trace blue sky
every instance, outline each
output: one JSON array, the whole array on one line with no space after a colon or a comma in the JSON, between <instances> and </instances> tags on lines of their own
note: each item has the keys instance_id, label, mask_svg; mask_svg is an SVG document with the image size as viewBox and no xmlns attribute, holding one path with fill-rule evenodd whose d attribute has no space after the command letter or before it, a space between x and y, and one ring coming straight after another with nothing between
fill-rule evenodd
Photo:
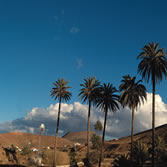
<instances>
[{"instance_id":1,"label":"blue sky","mask_svg":"<svg viewBox=\"0 0 167 167\"><path fill-rule=\"evenodd\" d=\"M118 88L122 76L126 74L137 75L138 79L142 78L137 74L137 68L139 61L135 59L141 51L142 47L149 42L160 42L160 47L167 48L167 24L166 19L167 15L166 11L167 1L143 0L138 1L130 0L119 0L117 1L111 0L32 0L1 0L0 3L0 111L1 115L0 120L2 122L26 116L24 115L34 107L46 108L51 104L57 103L50 97L50 92L53 82L62 77L66 78L69 82L73 96L69 104L79 100L77 94L84 77L94 76L102 82L110 82ZM164 102L167 103L166 85L167 83L165 79L157 88L157 93L160 94ZM151 92L151 86L143 82L146 86L149 92Z\"/></svg>"}]
</instances>

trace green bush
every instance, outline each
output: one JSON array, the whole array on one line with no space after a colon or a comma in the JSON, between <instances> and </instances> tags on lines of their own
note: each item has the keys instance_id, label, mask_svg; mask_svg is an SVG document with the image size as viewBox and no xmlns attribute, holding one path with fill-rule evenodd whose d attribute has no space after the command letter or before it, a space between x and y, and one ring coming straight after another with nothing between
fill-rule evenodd
<instances>
[{"instance_id":1,"label":"green bush","mask_svg":"<svg viewBox=\"0 0 167 167\"><path fill-rule=\"evenodd\" d=\"M165 162L167 162L167 152L165 150L165 152L163 152L163 155L162 153L160 159Z\"/></svg>"},{"instance_id":2,"label":"green bush","mask_svg":"<svg viewBox=\"0 0 167 167\"><path fill-rule=\"evenodd\" d=\"M27 144L27 146L26 144L22 150L21 154L24 155L30 154L31 153L31 149L29 144Z\"/></svg>"},{"instance_id":3,"label":"green bush","mask_svg":"<svg viewBox=\"0 0 167 167\"><path fill-rule=\"evenodd\" d=\"M99 150L100 149L102 144L101 137L95 134L93 134L91 138L92 146L93 149L98 149Z\"/></svg>"},{"instance_id":4,"label":"green bush","mask_svg":"<svg viewBox=\"0 0 167 167\"><path fill-rule=\"evenodd\" d=\"M43 150L39 155L44 161L46 158L46 151Z\"/></svg>"},{"instance_id":5,"label":"green bush","mask_svg":"<svg viewBox=\"0 0 167 167\"><path fill-rule=\"evenodd\" d=\"M121 155L117 157L114 161L113 165L115 166L113 167L130 167L130 163L129 156L125 154L123 155Z\"/></svg>"},{"instance_id":6,"label":"green bush","mask_svg":"<svg viewBox=\"0 0 167 167\"><path fill-rule=\"evenodd\" d=\"M133 158L135 165L135 166L142 167L143 167L145 163L149 156L148 150L147 146L146 146L140 141L135 141L133 144Z\"/></svg>"},{"instance_id":7,"label":"green bush","mask_svg":"<svg viewBox=\"0 0 167 167\"><path fill-rule=\"evenodd\" d=\"M94 165L98 163L100 154L100 151L92 151L94 152L90 152L89 155L89 166L88 163L88 157L84 158L83 161L85 166L94 167ZM104 158L102 156L102 162Z\"/></svg>"},{"instance_id":8,"label":"green bush","mask_svg":"<svg viewBox=\"0 0 167 167\"><path fill-rule=\"evenodd\" d=\"M155 136L155 147L154 145L155 149L155 159L159 160L159 158L160 160L162 155L165 151L165 144L164 139L159 136ZM152 152L152 143L149 144L151 144L149 150L150 155Z\"/></svg>"},{"instance_id":9,"label":"green bush","mask_svg":"<svg viewBox=\"0 0 167 167\"><path fill-rule=\"evenodd\" d=\"M90 152L89 157L89 161L91 166L97 163L98 163L99 158L100 154L100 152L98 151L93 151L95 152ZM102 159L103 161L103 158Z\"/></svg>"},{"instance_id":10,"label":"green bush","mask_svg":"<svg viewBox=\"0 0 167 167\"><path fill-rule=\"evenodd\" d=\"M69 153L70 161L70 165L75 165L76 163L76 156L77 156L76 152L74 148L71 148L70 152Z\"/></svg>"},{"instance_id":11,"label":"green bush","mask_svg":"<svg viewBox=\"0 0 167 167\"><path fill-rule=\"evenodd\" d=\"M10 148L11 150L15 150L16 152L16 148L15 145L11 144Z\"/></svg>"}]
</instances>

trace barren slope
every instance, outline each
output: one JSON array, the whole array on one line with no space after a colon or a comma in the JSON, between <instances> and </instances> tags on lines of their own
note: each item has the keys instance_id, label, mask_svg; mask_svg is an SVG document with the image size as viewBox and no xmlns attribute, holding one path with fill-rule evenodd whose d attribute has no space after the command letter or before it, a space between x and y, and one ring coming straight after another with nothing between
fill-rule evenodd
<instances>
[{"instance_id":1,"label":"barren slope","mask_svg":"<svg viewBox=\"0 0 167 167\"><path fill-rule=\"evenodd\" d=\"M8 133L0 134L0 144L5 147L7 147L13 144L17 146L22 147L31 142L32 146L37 147L38 145L39 139L39 135L34 134L30 134L21 132L10 132ZM48 146L53 147L55 138L54 136L42 136L41 139L41 144L43 147L47 147ZM57 146L59 147L63 147L65 145L73 145L73 142L71 141L69 141L63 138L58 138L58 142Z\"/></svg>"},{"instance_id":2,"label":"barren slope","mask_svg":"<svg viewBox=\"0 0 167 167\"><path fill-rule=\"evenodd\" d=\"M128 152L130 148L131 137L129 135L128 137L124 137L117 140L112 140L108 142L106 142L105 149L106 152L110 152L110 153L115 155L116 154L120 154ZM152 131L151 129L149 130L135 134L134 137L134 141L136 140L140 140L145 143L147 144L151 142L152 138ZM158 135L164 139L167 146L167 124L160 126L156 128L155 133L157 135Z\"/></svg>"},{"instance_id":3,"label":"barren slope","mask_svg":"<svg viewBox=\"0 0 167 167\"><path fill-rule=\"evenodd\" d=\"M63 138L69 140L73 142L77 142L83 144L87 143L87 131L82 131L78 132L69 132L62 137ZM94 134L96 133L94 132L90 132L90 137Z\"/></svg>"}]
</instances>

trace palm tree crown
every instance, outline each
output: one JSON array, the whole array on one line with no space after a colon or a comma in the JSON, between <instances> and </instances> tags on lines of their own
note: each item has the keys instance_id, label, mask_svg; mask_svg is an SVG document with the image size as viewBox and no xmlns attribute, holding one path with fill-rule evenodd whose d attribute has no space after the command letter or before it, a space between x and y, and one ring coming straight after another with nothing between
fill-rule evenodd
<instances>
[{"instance_id":1,"label":"palm tree crown","mask_svg":"<svg viewBox=\"0 0 167 167\"><path fill-rule=\"evenodd\" d=\"M120 88L121 93L122 92L120 96L120 102L124 108L126 105L131 109L133 108L131 107L137 108L141 103L142 102L143 104L145 99L146 101L146 95L147 97L146 90L146 89L144 85L140 84L141 80L140 80L136 82L135 81L136 77L130 77L130 75L125 75L124 77L123 75L123 80L121 81L122 83L119 88Z\"/></svg>"},{"instance_id":2,"label":"palm tree crown","mask_svg":"<svg viewBox=\"0 0 167 167\"><path fill-rule=\"evenodd\" d=\"M102 130L102 125L101 121L98 120L95 124L94 126L95 130L100 131Z\"/></svg>"},{"instance_id":3,"label":"palm tree crown","mask_svg":"<svg viewBox=\"0 0 167 167\"><path fill-rule=\"evenodd\" d=\"M100 84L101 83L97 80L96 79L95 77L90 77L88 78L83 80L85 81L84 84L80 84L80 86L84 88L80 89L79 96L80 96L82 101L84 102L82 103L90 101L94 102L95 100L96 95L96 91Z\"/></svg>"},{"instance_id":4,"label":"palm tree crown","mask_svg":"<svg viewBox=\"0 0 167 167\"><path fill-rule=\"evenodd\" d=\"M165 53L164 48L158 49L159 45L159 43L155 44L154 42L150 43L149 43L142 48L142 51L137 58L138 59L142 59L138 66L138 73L140 73L144 79L148 82L149 79L151 75L151 78L152 82L153 82L154 78L156 83L162 81L163 77L164 76L162 75L167 76L167 60L165 56L166 56L166 51Z\"/></svg>"},{"instance_id":5,"label":"palm tree crown","mask_svg":"<svg viewBox=\"0 0 167 167\"><path fill-rule=\"evenodd\" d=\"M118 100L119 102L119 96L114 93L117 93L118 92L116 88L111 84L110 83L106 84L105 83L99 87L98 96L96 100L97 106L98 107L101 109L104 109L104 111L107 107L107 109L113 111L111 112L115 112L118 108L119 110Z\"/></svg>"},{"instance_id":6,"label":"palm tree crown","mask_svg":"<svg viewBox=\"0 0 167 167\"><path fill-rule=\"evenodd\" d=\"M55 99L55 100L58 99L60 100L60 97L63 101L67 102L66 101L70 100L71 95L72 97L71 91L70 93L67 89L72 87L67 86L68 82L69 81L67 81L63 78L61 79L59 79L55 82L53 84L55 87L52 88L51 92L51 96L56 98Z\"/></svg>"}]
</instances>

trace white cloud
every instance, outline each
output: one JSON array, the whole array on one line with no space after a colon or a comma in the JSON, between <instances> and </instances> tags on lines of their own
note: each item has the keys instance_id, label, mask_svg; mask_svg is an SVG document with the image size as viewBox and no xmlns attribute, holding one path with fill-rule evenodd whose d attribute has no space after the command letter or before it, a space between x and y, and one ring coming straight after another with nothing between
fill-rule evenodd
<instances>
[{"instance_id":1,"label":"white cloud","mask_svg":"<svg viewBox=\"0 0 167 167\"><path fill-rule=\"evenodd\" d=\"M77 69L79 69L83 67L83 60L80 58L76 57Z\"/></svg>"},{"instance_id":2,"label":"white cloud","mask_svg":"<svg viewBox=\"0 0 167 167\"><path fill-rule=\"evenodd\" d=\"M74 34L78 34L80 31L81 30L77 27L73 26L70 30L70 33Z\"/></svg>"},{"instance_id":3,"label":"white cloud","mask_svg":"<svg viewBox=\"0 0 167 167\"><path fill-rule=\"evenodd\" d=\"M0 132L15 131L23 131L33 133L39 133L39 127L41 123L44 123L46 128L44 133L48 135L54 135L55 133L57 116L58 112L58 103L54 105L52 104L46 108L40 108L36 107L29 111L27 115L23 118L17 119L13 121L9 121L4 123L0 123ZM65 133L69 131L74 131L87 130L87 114L88 106L84 105L79 102L75 102L74 104L70 104L62 103L61 107L60 124L60 132ZM119 137L127 135L130 135L131 123L131 110L125 106L124 110L121 106L120 110L113 114L108 114L107 122L106 135L113 137ZM139 132L151 128L152 124L152 94L148 92L147 97L147 102L139 108L137 110L135 113L135 119L134 124L135 128L135 132ZM156 126L158 126L167 123L167 104L164 103L159 95L156 95ZM98 119L103 122L104 116L103 112L98 109L92 107L91 114L91 130L95 130L93 126Z\"/></svg>"}]
</instances>

